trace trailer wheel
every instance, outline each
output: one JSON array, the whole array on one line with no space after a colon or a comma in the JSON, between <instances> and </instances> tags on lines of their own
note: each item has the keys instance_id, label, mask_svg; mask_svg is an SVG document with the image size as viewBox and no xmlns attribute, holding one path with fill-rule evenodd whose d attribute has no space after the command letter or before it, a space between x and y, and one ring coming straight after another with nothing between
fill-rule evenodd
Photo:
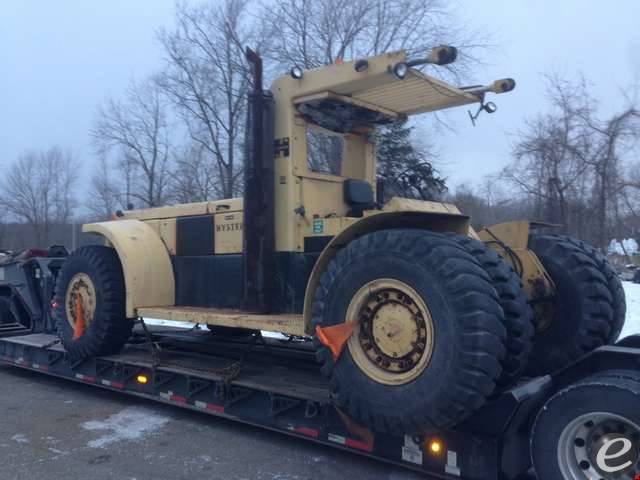
<instances>
[{"instance_id":1,"label":"trailer wheel","mask_svg":"<svg viewBox=\"0 0 640 480\"><path fill-rule=\"evenodd\" d=\"M481 242L468 237L456 235L454 238L470 253L478 260L491 279L491 283L497 292L500 304L504 312L505 325L507 333L506 342L506 354L502 364L503 370L496 383L500 390L513 384L519 378L526 368L533 345L533 339L535 331L533 320L533 310L529 304L527 295L523 288L521 279L511 266L498 253Z\"/></svg>"},{"instance_id":2,"label":"trailer wheel","mask_svg":"<svg viewBox=\"0 0 640 480\"><path fill-rule=\"evenodd\" d=\"M329 327L355 321L354 330L336 361L331 350L315 336L317 356L323 373L329 377L333 401L356 420L378 431L394 433L421 434L430 430L455 424L476 410L495 389L495 381L500 375L506 334L503 312L489 277L477 260L454 240L442 234L419 230L399 229L370 233L352 242L330 262L315 293L311 320L318 333Z\"/></svg>"},{"instance_id":3,"label":"trailer wheel","mask_svg":"<svg viewBox=\"0 0 640 480\"><path fill-rule=\"evenodd\" d=\"M63 345L72 358L82 358L115 353L121 349L131 335L134 320L125 318L125 289L122 268L116 252L111 248L100 246L86 246L76 250L66 259L60 271L55 289L54 316L58 333ZM83 312L77 311L80 303Z\"/></svg>"},{"instance_id":4,"label":"trailer wheel","mask_svg":"<svg viewBox=\"0 0 640 480\"><path fill-rule=\"evenodd\" d=\"M539 479L556 479L564 478L572 480L614 478L625 480L634 480L640 472L640 410L637 405L640 400L640 384L637 380L637 375L630 371L627 376L620 372L610 376L603 372L576 384L565 388L548 400L537 416L532 430L531 453L534 468Z\"/></svg>"},{"instance_id":5,"label":"trailer wheel","mask_svg":"<svg viewBox=\"0 0 640 480\"><path fill-rule=\"evenodd\" d=\"M545 374L564 367L595 348L613 342L611 338L616 322L612 295L606 278L596 260L575 242L564 237L532 234L529 239L529 247L536 254L555 284L557 290L554 301L554 317L537 330L527 372L532 375Z\"/></svg>"}]
</instances>

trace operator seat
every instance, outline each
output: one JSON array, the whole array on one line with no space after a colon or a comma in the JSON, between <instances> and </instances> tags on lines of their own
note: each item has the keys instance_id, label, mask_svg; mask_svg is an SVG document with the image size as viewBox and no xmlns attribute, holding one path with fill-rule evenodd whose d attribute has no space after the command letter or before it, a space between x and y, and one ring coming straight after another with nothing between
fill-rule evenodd
<instances>
[{"instance_id":1,"label":"operator seat","mask_svg":"<svg viewBox=\"0 0 640 480\"><path fill-rule=\"evenodd\" d=\"M362 217L364 209L365 210L375 209L376 204L372 187L370 183L366 181L357 179L348 179L344 181L344 201L351 208L346 215L350 217Z\"/></svg>"}]
</instances>

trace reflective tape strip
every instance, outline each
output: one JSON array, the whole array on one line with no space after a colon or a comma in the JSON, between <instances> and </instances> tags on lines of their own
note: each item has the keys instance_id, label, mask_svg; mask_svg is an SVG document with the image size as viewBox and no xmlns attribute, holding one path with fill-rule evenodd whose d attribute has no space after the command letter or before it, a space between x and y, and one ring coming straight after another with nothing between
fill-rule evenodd
<instances>
[{"instance_id":1,"label":"reflective tape strip","mask_svg":"<svg viewBox=\"0 0 640 480\"><path fill-rule=\"evenodd\" d=\"M368 452L373 452L373 444L369 444L361 441L329 433L328 436L329 441L360 450Z\"/></svg>"},{"instance_id":2,"label":"reflective tape strip","mask_svg":"<svg viewBox=\"0 0 640 480\"><path fill-rule=\"evenodd\" d=\"M171 391L165 392L167 393L162 392L158 395L164 399L172 402L184 404L187 403L187 399L184 397L176 395Z\"/></svg>"},{"instance_id":3,"label":"reflective tape strip","mask_svg":"<svg viewBox=\"0 0 640 480\"><path fill-rule=\"evenodd\" d=\"M76 374L75 377L80 380L91 383L95 383L96 382L96 378L94 377L81 374Z\"/></svg>"},{"instance_id":4,"label":"reflective tape strip","mask_svg":"<svg viewBox=\"0 0 640 480\"><path fill-rule=\"evenodd\" d=\"M315 429L306 427L292 427L291 430L296 433L297 433L314 438L318 438L319 434L319 431Z\"/></svg>"},{"instance_id":5,"label":"reflective tape strip","mask_svg":"<svg viewBox=\"0 0 640 480\"><path fill-rule=\"evenodd\" d=\"M372 452L373 450L373 444L369 444L364 442L349 438L347 438L346 441L346 446L368 452Z\"/></svg>"},{"instance_id":6,"label":"reflective tape strip","mask_svg":"<svg viewBox=\"0 0 640 480\"><path fill-rule=\"evenodd\" d=\"M194 404L197 407L204 410L209 410L213 411L217 413L224 413L225 410L223 406L218 405L200 401L195 401Z\"/></svg>"},{"instance_id":7,"label":"reflective tape strip","mask_svg":"<svg viewBox=\"0 0 640 480\"><path fill-rule=\"evenodd\" d=\"M110 381L111 380L102 379L101 382L102 385L113 388L120 389L124 388L124 386L122 383Z\"/></svg>"}]
</instances>

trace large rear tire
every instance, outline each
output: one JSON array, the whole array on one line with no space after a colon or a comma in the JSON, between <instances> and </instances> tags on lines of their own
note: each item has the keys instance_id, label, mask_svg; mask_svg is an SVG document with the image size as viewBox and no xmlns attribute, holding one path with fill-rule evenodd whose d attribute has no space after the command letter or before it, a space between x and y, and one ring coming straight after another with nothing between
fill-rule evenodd
<instances>
[{"instance_id":1,"label":"large rear tire","mask_svg":"<svg viewBox=\"0 0 640 480\"><path fill-rule=\"evenodd\" d=\"M125 317L125 289L123 273L120 262L114 249L102 246L86 246L75 250L65 261L60 271L55 288L54 317L58 334L64 347L72 358L83 358L116 353L122 348L132 333L133 320ZM79 315L76 306L79 297L81 302L85 324L82 334L74 339L74 334L80 331L76 325Z\"/></svg>"},{"instance_id":2,"label":"large rear tire","mask_svg":"<svg viewBox=\"0 0 640 480\"><path fill-rule=\"evenodd\" d=\"M614 267L608 261L605 256L598 251L595 247L584 242L565 236L557 236L575 244L593 258L606 280L612 298L613 314L613 321L609 335L606 343L614 343L618 338L624 326L626 314L626 301L624 289L621 280Z\"/></svg>"},{"instance_id":3,"label":"large rear tire","mask_svg":"<svg viewBox=\"0 0 640 480\"><path fill-rule=\"evenodd\" d=\"M529 304L528 297L524 290L520 277L513 269L498 253L481 242L471 238L457 235L453 237L470 253L476 258L487 273L498 295L500 305L504 313L504 320L507 334L505 343L506 349L506 354L502 363L503 370L496 382L498 389L503 389L511 385L518 380L527 367L529 356L533 347L533 339L535 332L533 320L533 310Z\"/></svg>"},{"instance_id":4,"label":"large rear tire","mask_svg":"<svg viewBox=\"0 0 640 480\"><path fill-rule=\"evenodd\" d=\"M495 388L495 381L500 375L506 335L503 312L489 277L478 261L454 240L445 235L421 230L397 229L371 233L349 243L329 264L316 291L312 314L314 327L328 327L354 320L358 324L336 363L330 350L316 338L317 355L322 371L330 379L332 399L356 420L378 431L396 433L419 434L458 423L482 405Z\"/></svg>"},{"instance_id":5,"label":"large rear tire","mask_svg":"<svg viewBox=\"0 0 640 480\"><path fill-rule=\"evenodd\" d=\"M532 375L546 374L566 366L597 347L610 343L615 332L617 320L614 312L613 297L606 277L596 259L574 241L567 238L553 235L539 235L531 234L529 240L529 247L537 256L552 279L557 289L554 301L554 316L546 326L537 332L527 371Z\"/></svg>"}]
</instances>

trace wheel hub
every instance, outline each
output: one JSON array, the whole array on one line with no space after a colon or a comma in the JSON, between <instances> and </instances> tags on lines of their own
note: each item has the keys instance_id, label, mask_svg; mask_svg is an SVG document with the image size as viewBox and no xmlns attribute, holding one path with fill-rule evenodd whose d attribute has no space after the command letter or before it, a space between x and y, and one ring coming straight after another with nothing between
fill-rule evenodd
<instances>
[{"instance_id":1,"label":"wheel hub","mask_svg":"<svg viewBox=\"0 0 640 480\"><path fill-rule=\"evenodd\" d=\"M636 480L640 472L639 452L640 438L640 426L623 417L608 413L591 413L579 417L570 423L562 432L558 446L558 458L563 476L570 480L578 480L612 478L623 480Z\"/></svg>"},{"instance_id":2,"label":"wheel hub","mask_svg":"<svg viewBox=\"0 0 640 480\"><path fill-rule=\"evenodd\" d=\"M86 273L79 273L74 275L68 285L65 300L65 306L67 319L72 328L75 328L76 320L78 319L77 304L79 298L82 307L85 323L87 327L91 324L94 316L96 305L96 291L92 280Z\"/></svg>"},{"instance_id":3,"label":"wheel hub","mask_svg":"<svg viewBox=\"0 0 640 480\"><path fill-rule=\"evenodd\" d=\"M405 372L411 369L425 353L426 347L426 327L422 312L411 298L400 291L395 289L385 289L372 295L362 311L359 335L359 341L368 358L385 371L394 372Z\"/></svg>"},{"instance_id":4,"label":"wheel hub","mask_svg":"<svg viewBox=\"0 0 640 480\"><path fill-rule=\"evenodd\" d=\"M358 325L348 344L352 358L362 371L372 379L380 383L395 385L408 383L418 377L429 363L433 351L434 331L432 318L424 301L414 289L403 282L393 279L380 279L368 283L359 289L354 296L347 311L347 319L357 319Z\"/></svg>"}]
</instances>

